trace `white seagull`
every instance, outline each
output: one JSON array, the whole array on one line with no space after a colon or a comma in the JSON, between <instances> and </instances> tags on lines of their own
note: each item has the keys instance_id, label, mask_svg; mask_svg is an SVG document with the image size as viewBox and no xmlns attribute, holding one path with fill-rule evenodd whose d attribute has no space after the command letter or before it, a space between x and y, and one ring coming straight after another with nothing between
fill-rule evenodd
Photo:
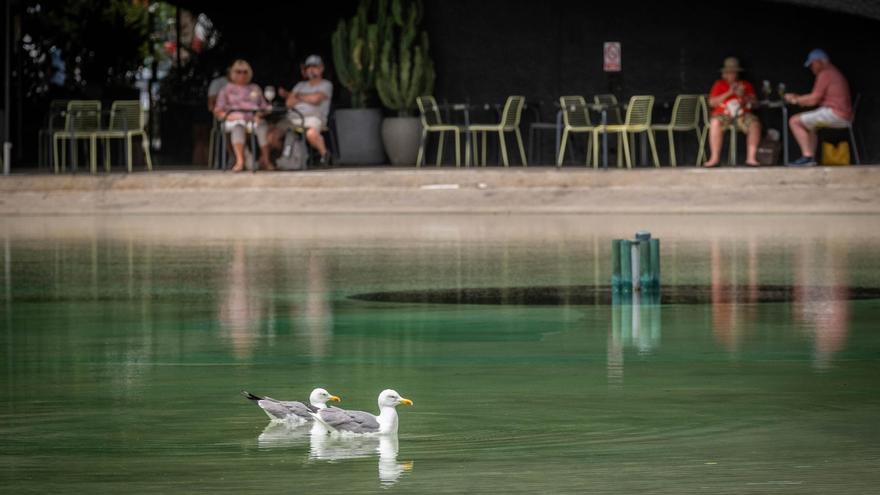
<instances>
[{"instance_id":1,"label":"white seagull","mask_svg":"<svg viewBox=\"0 0 880 495\"><path fill-rule=\"evenodd\" d=\"M298 401L281 401L268 397L261 397L242 390L242 394L248 399L256 402L259 406L269 417L272 421L288 421L292 420L300 423L313 421L313 414L325 409L327 401L334 401L339 402L341 399L322 388L316 388L311 393L309 397L309 403Z\"/></svg>"},{"instance_id":2,"label":"white seagull","mask_svg":"<svg viewBox=\"0 0 880 495\"><path fill-rule=\"evenodd\" d=\"M378 416L362 411L350 411L335 407L326 407L310 414L331 433L342 432L360 434L396 434L398 430L398 415L395 407L401 404L413 406L413 401L402 397L394 390L386 389L379 394L378 403L380 412Z\"/></svg>"}]
</instances>

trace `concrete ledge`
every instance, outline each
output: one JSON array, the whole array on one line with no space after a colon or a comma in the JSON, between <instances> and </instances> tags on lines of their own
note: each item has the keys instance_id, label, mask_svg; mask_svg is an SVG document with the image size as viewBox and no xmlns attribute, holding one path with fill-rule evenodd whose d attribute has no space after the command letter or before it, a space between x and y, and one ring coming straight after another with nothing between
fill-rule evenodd
<instances>
[{"instance_id":1,"label":"concrete ledge","mask_svg":"<svg viewBox=\"0 0 880 495\"><path fill-rule=\"evenodd\" d=\"M880 213L880 167L862 166L857 167L771 168L754 169L746 167L712 169L678 168L597 171L570 167L559 169L543 167L500 169L367 168L287 173L236 174L208 171L143 173L100 175L25 175L0 178L0 213L9 215L102 214L301 213L585 213Z\"/></svg>"}]
</instances>

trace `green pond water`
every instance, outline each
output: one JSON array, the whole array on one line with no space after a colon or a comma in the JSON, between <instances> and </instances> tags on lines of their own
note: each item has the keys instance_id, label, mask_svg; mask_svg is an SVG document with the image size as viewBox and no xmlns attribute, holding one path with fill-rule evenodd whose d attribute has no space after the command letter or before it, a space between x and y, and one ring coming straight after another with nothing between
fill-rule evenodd
<instances>
[{"instance_id":1,"label":"green pond water","mask_svg":"<svg viewBox=\"0 0 880 495\"><path fill-rule=\"evenodd\" d=\"M201 492L362 493L879 493L880 463L880 300L858 292L880 286L880 222L868 216L498 216L351 216L60 217L0 219L3 267L0 291L0 491L7 493L197 493ZM401 407L397 438L333 438L270 422L240 391L303 400L318 385L343 398L342 407L375 411L378 392L391 387L416 403ZM598 294L610 280L610 239L630 236L641 227L651 230L662 242L663 284L680 295L669 303L625 300L611 304ZM526 287L565 292L575 286L588 291L576 299L532 300ZM459 295L475 290L494 295L480 304ZM422 290L447 290L444 302L424 298ZM766 287L781 288L783 296L765 300ZM386 301L360 297L395 292Z\"/></svg>"}]
</instances>

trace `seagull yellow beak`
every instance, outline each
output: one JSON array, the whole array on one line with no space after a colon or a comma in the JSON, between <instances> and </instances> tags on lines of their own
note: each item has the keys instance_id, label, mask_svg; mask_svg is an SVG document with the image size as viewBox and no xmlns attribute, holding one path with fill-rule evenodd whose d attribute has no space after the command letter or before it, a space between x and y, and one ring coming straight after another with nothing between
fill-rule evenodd
<instances>
[{"instance_id":1,"label":"seagull yellow beak","mask_svg":"<svg viewBox=\"0 0 880 495\"><path fill-rule=\"evenodd\" d=\"M400 398L399 400L399 404L403 404L406 405L411 406L413 405L413 401L410 400L405 398Z\"/></svg>"},{"instance_id":2,"label":"seagull yellow beak","mask_svg":"<svg viewBox=\"0 0 880 495\"><path fill-rule=\"evenodd\" d=\"M328 400L338 402L342 401L341 400L338 396L333 395L329 397Z\"/></svg>"}]
</instances>

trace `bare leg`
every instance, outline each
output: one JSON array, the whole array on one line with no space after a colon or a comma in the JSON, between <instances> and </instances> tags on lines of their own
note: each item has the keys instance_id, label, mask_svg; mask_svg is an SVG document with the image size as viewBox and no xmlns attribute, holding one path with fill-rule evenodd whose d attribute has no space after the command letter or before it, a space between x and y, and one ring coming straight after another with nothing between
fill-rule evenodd
<instances>
[{"instance_id":1,"label":"bare leg","mask_svg":"<svg viewBox=\"0 0 880 495\"><path fill-rule=\"evenodd\" d=\"M323 138L320 132L317 128L308 128L306 132L306 137L311 146L317 150L322 157L327 154L327 149Z\"/></svg>"},{"instance_id":2,"label":"bare leg","mask_svg":"<svg viewBox=\"0 0 880 495\"><path fill-rule=\"evenodd\" d=\"M746 164L752 166L758 166L759 164L757 160L757 150L759 145L761 133L761 127L757 120L753 120L747 130L747 157Z\"/></svg>"},{"instance_id":3,"label":"bare leg","mask_svg":"<svg viewBox=\"0 0 880 495\"><path fill-rule=\"evenodd\" d=\"M801 150L802 156L809 157L813 157L815 150L817 138L815 132L809 129L801 122L799 114L791 117L789 121L789 126Z\"/></svg>"},{"instance_id":4,"label":"bare leg","mask_svg":"<svg viewBox=\"0 0 880 495\"><path fill-rule=\"evenodd\" d=\"M233 143L232 145L235 158L235 163L232 169L233 172L240 172L244 170L245 159L244 150L244 143Z\"/></svg>"},{"instance_id":5,"label":"bare leg","mask_svg":"<svg viewBox=\"0 0 880 495\"><path fill-rule=\"evenodd\" d=\"M704 163L703 166L708 167L714 167L720 162L720 158L724 129L723 124L720 119L711 119L709 133L710 155L709 160Z\"/></svg>"}]
</instances>

